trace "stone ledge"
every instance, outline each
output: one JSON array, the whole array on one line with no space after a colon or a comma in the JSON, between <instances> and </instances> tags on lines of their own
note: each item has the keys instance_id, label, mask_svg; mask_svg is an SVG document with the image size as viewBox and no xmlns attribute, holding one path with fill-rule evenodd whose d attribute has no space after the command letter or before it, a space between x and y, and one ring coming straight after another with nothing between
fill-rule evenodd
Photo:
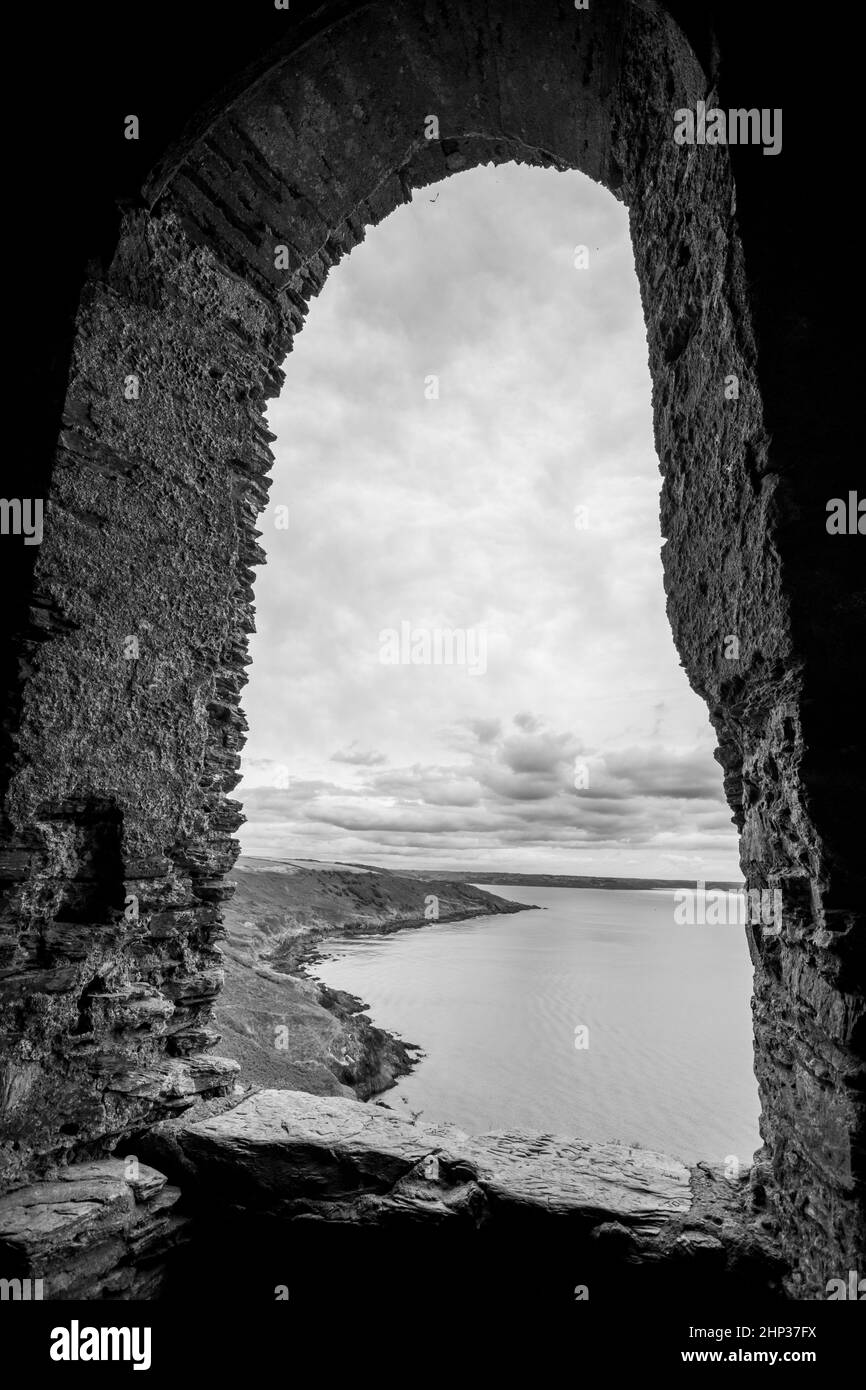
<instances>
[{"instance_id":1,"label":"stone ledge","mask_svg":"<svg viewBox=\"0 0 866 1390\"><path fill-rule=\"evenodd\" d=\"M18 1188L0 1199L0 1278L8 1280L42 1280L44 1299L136 1299L153 1297L159 1292L165 1255L184 1237L187 1221L172 1212L181 1194L160 1172L138 1163L127 1178L130 1165L119 1159L105 1159L62 1169L55 1179ZM3 1298L17 1294L4 1288Z\"/></svg>"},{"instance_id":2,"label":"stone ledge","mask_svg":"<svg viewBox=\"0 0 866 1390\"><path fill-rule=\"evenodd\" d=\"M760 1206L760 1191L746 1174L734 1183L706 1165L690 1171L678 1161L643 1148L617 1143L587 1144L573 1138L500 1132L471 1137L450 1125L417 1126L385 1108L346 1098L270 1090L256 1093L232 1109L200 1122L164 1122L142 1137L139 1150L182 1183L191 1208L209 1229L222 1228L221 1217L242 1232L250 1221L267 1247L284 1247L288 1225L296 1242L303 1227L371 1233L370 1255L385 1236L449 1232L461 1239L506 1240L519 1233L549 1251L616 1268L692 1271L732 1285L745 1284L780 1298L786 1267L777 1247L775 1228Z\"/></svg>"},{"instance_id":3,"label":"stone ledge","mask_svg":"<svg viewBox=\"0 0 866 1390\"><path fill-rule=\"evenodd\" d=\"M171 1128L173 1136L197 1183L209 1188L231 1169L233 1199L252 1209L285 1215L314 1213L324 1219L375 1223L393 1211L419 1219L461 1214L477 1225L509 1207L545 1217L582 1216L593 1223L614 1219L636 1229L656 1230L661 1222L688 1211L692 1200L688 1168L646 1149L618 1144L590 1145L571 1139L500 1132L472 1138L450 1125L417 1126L382 1107L340 1097L318 1097L299 1092L267 1090L250 1097L235 1108L199 1123Z\"/></svg>"},{"instance_id":4,"label":"stone ledge","mask_svg":"<svg viewBox=\"0 0 866 1390\"><path fill-rule=\"evenodd\" d=\"M474 1270L496 1270L515 1247L529 1251L526 1278L558 1293L573 1270L599 1290L649 1286L683 1289L692 1279L714 1289L782 1296L783 1266L771 1221L760 1210L760 1184L743 1178L733 1183L705 1165L693 1170L654 1151L618 1143L588 1144L572 1138L504 1132L473 1136L445 1123L418 1126L386 1108L346 1098L267 1089L207 1118L165 1121L138 1137L136 1148L150 1163L129 1157L83 1163L63 1170L50 1180L16 1189L0 1200L0 1279L43 1280L45 1299L188 1298L228 1281L248 1294L282 1281L287 1260L296 1287L327 1287L342 1259L361 1260L371 1277L389 1278L395 1266L431 1271L442 1252L447 1280ZM186 1216L174 1212L181 1193L164 1174L182 1184ZM26 1296L4 1284L3 1297Z\"/></svg>"}]
</instances>

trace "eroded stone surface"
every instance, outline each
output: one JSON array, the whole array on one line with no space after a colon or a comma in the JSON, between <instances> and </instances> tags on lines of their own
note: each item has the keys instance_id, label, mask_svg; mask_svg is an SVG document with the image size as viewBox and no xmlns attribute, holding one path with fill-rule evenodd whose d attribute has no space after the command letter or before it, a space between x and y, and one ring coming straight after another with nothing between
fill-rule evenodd
<instances>
[{"instance_id":1,"label":"eroded stone surface","mask_svg":"<svg viewBox=\"0 0 866 1390\"><path fill-rule=\"evenodd\" d=\"M315 1209L328 1219L379 1220L383 1207L416 1205L421 1217L460 1196L459 1209L478 1222L488 1218L491 1208L521 1207L550 1217L578 1213L600 1221L613 1218L637 1229L656 1228L661 1220L687 1211L692 1201L687 1167L643 1148L616 1144L590 1145L563 1138L504 1132L472 1137L449 1125L416 1126L385 1108L339 1097L313 1097L303 1092L262 1091L221 1116L174 1131L180 1151L196 1173L195 1182L211 1184L220 1170L231 1170L234 1197L258 1208L270 1206L282 1213ZM483 1199L473 1204L466 1189Z\"/></svg>"},{"instance_id":2,"label":"eroded stone surface","mask_svg":"<svg viewBox=\"0 0 866 1390\"><path fill-rule=\"evenodd\" d=\"M62 1169L55 1181L38 1183L15 1189L0 1199L0 1270L4 1279L41 1280L43 1299L134 1299L154 1297L161 1286L165 1257L183 1237L187 1222L172 1211L180 1196L178 1188L167 1185L167 1177L146 1165L106 1159Z\"/></svg>"},{"instance_id":3,"label":"eroded stone surface","mask_svg":"<svg viewBox=\"0 0 866 1390\"><path fill-rule=\"evenodd\" d=\"M383 1107L340 1097L320 1097L298 1092L264 1091L201 1123L171 1122L154 1127L144 1139L146 1155L181 1183L190 1208L206 1230L230 1229L233 1220L243 1239L249 1221L264 1249L290 1248L310 1222L373 1235L416 1231L418 1240L436 1230L456 1238L473 1232L506 1245L512 1238L530 1263L542 1256L609 1269L657 1268L666 1275L690 1264L734 1284L739 1279L772 1295L778 1293L786 1266L774 1227L754 1204L748 1180L729 1182L711 1169L689 1171L683 1164L644 1148L614 1143L591 1145L566 1137L503 1132L471 1137L451 1125L416 1125ZM233 1257L254 1265L259 1257L242 1252ZM376 1239L365 1250L364 1258L375 1258Z\"/></svg>"}]
</instances>

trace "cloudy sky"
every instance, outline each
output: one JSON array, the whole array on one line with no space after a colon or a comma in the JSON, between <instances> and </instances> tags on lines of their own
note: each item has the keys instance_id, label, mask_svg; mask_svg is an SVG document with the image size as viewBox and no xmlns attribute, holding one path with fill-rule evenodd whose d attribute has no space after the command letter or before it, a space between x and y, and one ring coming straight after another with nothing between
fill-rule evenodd
<instances>
[{"instance_id":1,"label":"cloudy sky","mask_svg":"<svg viewBox=\"0 0 866 1390\"><path fill-rule=\"evenodd\" d=\"M239 795L249 820L240 833L245 853L406 865L693 878L739 877L736 843L705 707L687 686L665 616L646 339L624 208L584 176L508 166L455 175L390 216L330 276L286 365L287 385L269 412L277 459L269 506L260 523L269 563L257 576L257 624L245 704L250 731ZM437 661L436 633L456 633L456 662Z\"/></svg>"}]
</instances>

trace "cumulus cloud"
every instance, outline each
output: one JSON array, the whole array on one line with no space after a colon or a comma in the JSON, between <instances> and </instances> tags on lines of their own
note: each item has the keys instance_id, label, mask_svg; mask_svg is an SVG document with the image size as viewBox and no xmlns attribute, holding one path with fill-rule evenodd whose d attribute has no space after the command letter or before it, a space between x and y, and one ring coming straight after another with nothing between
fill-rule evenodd
<instances>
[{"instance_id":1,"label":"cumulus cloud","mask_svg":"<svg viewBox=\"0 0 866 1390\"><path fill-rule=\"evenodd\" d=\"M542 721L534 714L527 712L522 712L514 715L514 723L520 728L526 732L531 733L537 732L542 726Z\"/></svg>"},{"instance_id":2,"label":"cumulus cloud","mask_svg":"<svg viewBox=\"0 0 866 1390\"><path fill-rule=\"evenodd\" d=\"M496 718L474 718L466 721L466 725L475 736L479 743L485 744L491 742L498 737L501 731L501 720Z\"/></svg>"},{"instance_id":3,"label":"cumulus cloud","mask_svg":"<svg viewBox=\"0 0 866 1390\"><path fill-rule=\"evenodd\" d=\"M503 851L574 853L632 854L635 846L657 857L669 873L676 866L666 853L670 845L695 854L696 876L702 859L717 852L730 837L730 817L710 779L705 780L702 749L581 750L580 761L589 771L589 785L576 788L573 775L573 751L579 744L572 732L545 730L529 735L507 735L477 745L461 764L421 764L373 772L355 786L297 780L284 789L256 788L247 793L246 808L257 824L278 825L294 844L321 837L324 829L356 839L340 842L339 858L365 845L368 859L390 859L401 844L459 865L483 852L499 863Z\"/></svg>"},{"instance_id":4,"label":"cumulus cloud","mask_svg":"<svg viewBox=\"0 0 866 1390\"><path fill-rule=\"evenodd\" d=\"M354 744L349 748L335 751L331 756L331 761L344 763L357 766L377 766L387 762L387 756L383 753L372 750L363 750Z\"/></svg>"}]
</instances>

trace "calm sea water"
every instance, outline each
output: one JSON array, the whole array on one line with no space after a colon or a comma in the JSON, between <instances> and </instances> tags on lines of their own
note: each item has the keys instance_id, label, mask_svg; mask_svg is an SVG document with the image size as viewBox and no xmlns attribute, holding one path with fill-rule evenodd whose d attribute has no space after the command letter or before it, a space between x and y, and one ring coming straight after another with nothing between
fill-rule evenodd
<instances>
[{"instance_id":1,"label":"calm sea water","mask_svg":"<svg viewBox=\"0 0 866 1390\"><path fill-rule=\"evenodd\" d=\"M422 1119L451 1121L470 1133L511 1127L573 1135L591 1141L617 1139L654 1148L690 1163L700 1159L721 1163L733 1155L746 1164L759 1144L757 1091L753 1075L750 1007L751 967L742 926L676 926L673 892L500 887L498 894L545 909L404 931L387 937L330 939L330 958L315 968L324 982L362 996L375 1023L423 1047L426 1057L383 1098L399 1111L422 1111ZM588 1047L575 1047L575 1028L588 1028Z\"/></svg>"}]
</instances>

